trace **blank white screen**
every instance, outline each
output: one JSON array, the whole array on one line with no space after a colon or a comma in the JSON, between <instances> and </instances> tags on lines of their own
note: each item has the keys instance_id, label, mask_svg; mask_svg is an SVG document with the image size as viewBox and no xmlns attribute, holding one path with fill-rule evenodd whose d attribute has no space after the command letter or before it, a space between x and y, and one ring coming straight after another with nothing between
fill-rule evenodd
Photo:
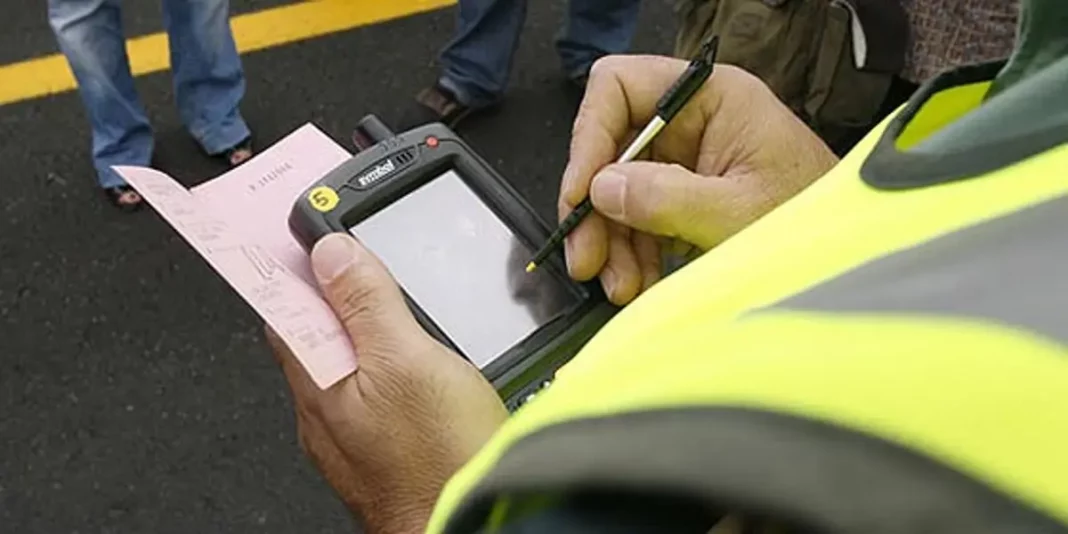
<instances>
[{"instance_id":1,"label":"blank white screen","mask_svg":"<svg viewBox=\"0 0 1068 534\"><path fill-rule=\"evenodd\" d=\"M409 295L477 367L483 368L506 350L578 301L578 297L544 269L527 274L524 267L532 254L453 170L442 175L354 226L350 231L381 259Z\"/></svg>"}]
</instances>

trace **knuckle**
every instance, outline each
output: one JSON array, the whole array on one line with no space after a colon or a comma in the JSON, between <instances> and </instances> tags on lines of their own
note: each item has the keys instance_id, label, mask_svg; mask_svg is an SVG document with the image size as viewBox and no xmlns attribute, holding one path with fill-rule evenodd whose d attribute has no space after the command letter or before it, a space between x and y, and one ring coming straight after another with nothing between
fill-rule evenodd
<instances>
[{"instance_id":1,"label":"knuckle","mask_svg":"<svg viewBox=\"0 0 1068 534\"><path fill-rule=\"evenodd\" d=\"M651 183L645 183L635 189L631 194L626 196L624 201L628 204L627 208L637 216L659 230L666 219L670 218L670 208L667 196L661 188Z\"/></svg>"},{"instance_id":2,"label":"knuckle","mask_svg":"<svg viewBox=\"0 0 1068 534\"><path fill-rule=\"evenodd\" d=\"M586 130L586 127L596 123L591 109L601 105L606 88L618 86L613 83L606 83L602 81L615 79L619 77L619 73L624 71L631 60L625 56L615 55L608 55L597 59L592 65L589 72L586 92L572 125L572 144L581 132Z\"/></svg>"},{"instance_id":3,"label":"knuckle","mask_svg":"<svg viewBox=\"0 0 1068 534\"><path fill-rule=\"evenodd\" d=\"M373 314L380 306L381 299L375 273L370 267L363 265L358 265L353 267L348 276L341 279L335 288L338 304L338 313L340 318L346 322Z\"/></svg>"},{"instance_id":4,"label":"knuckle","mask_svg":"<svg viewBox=\"0 0 1068 534\"><path fill-rule=\"evenodd\" d=\"M589 75L589 79L592 80L596 77L600 78L606 75L612 75L620 69L627 61L626 56L616 55L607 55L599 58L592 64Z\"/></svg>"},{"instance_id":5,"label":"knuckle","mask_svg":"<svg viewBox=\"0 0 1068 534\"><path fill-rule=\"evenodd\" d=\"M737 97L754 98L765 98L769 96L774 96L766 82L754 74L742 68L732 65L717 65L717 68L723 68L722 78L726 81L726 89Z\"/></svg>"},{"instance_id":6,"label":"knuckle","mask_svg":"<svg viewBox=\"0 0 1068 534\"><path fill-rule=\"evenodd\" d=\"M628 188L628 193L624 198L625 207L659 233L670 233L672 221L678 217L676 212L679 208L669 187L675 177L689 172L685 167L677 163L665 165L659 165L654 173L650 173L647 180L635 180L632 187Z\"/></svg>"},{"instance_id":7,"label":"knuckle","mask_svg":"<svg viewBox=\"0 0 1068 534\"><path fill-rule=\"evenodd\" d=\"M716 68L721 79L725 80L732 84L739 84L743 85L756 83L761 80L744 68L731 64L717 64Z\"/></svg>"},{"instance_id":8,"label":"knuckle","mask_svg":"<svg viewBox=\"0 0 1068 534\"><path fill-rule=\"evenodd\" d=\"M578 109L571 126L569 146L569 151L573 157L577 148L582 144L579 138L586 126L588 111L587 106L584 102ZM567 177L566 172L564 177Z\"/></svg>"},{"instance_id":9,"label":"knuckle","mask_svg":"<svg viewBox=\"0 0 1068 534\"><path fill-rule=\"evenodd\" d=\"M375 314L376 306L374 296L372 292L365 290L352 289L346 292L342 300L342 305L339 314L340 319L345 323L350 323Z\"/></svg>"},{"instance_id":10,"label":"knuckle","mask_svg":"<svg viewBox=\"0 0 1068 534\"><path fill-rule=\"evenodd\" d=\"M576 113L575 118L572 123L570 145L572 152L584 142L587 141L583 138L585 132L589 130L589 126L595 122L595 115L592 109L591 100L587 98L580 105Z\"/></svg>"}]
</instances>

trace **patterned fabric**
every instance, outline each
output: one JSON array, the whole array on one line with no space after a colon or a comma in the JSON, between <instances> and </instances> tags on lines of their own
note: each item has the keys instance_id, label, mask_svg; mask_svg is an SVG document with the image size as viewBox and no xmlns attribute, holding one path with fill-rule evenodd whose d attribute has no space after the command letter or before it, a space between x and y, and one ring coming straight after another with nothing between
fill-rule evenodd
<instances>
[{"instance_id":1,"label":"patterned fabric","mask_svg":"<svg viewBox=\"0 0 1068 534\"><path fill-rule=\"evenodd\" d=\"M1012 52L1019 13L1019 0L901 0L908 15L913 37L902 76L911 82L920 83L945 70L959 66L1005 58Z\"/></svg>"}]
</instances>

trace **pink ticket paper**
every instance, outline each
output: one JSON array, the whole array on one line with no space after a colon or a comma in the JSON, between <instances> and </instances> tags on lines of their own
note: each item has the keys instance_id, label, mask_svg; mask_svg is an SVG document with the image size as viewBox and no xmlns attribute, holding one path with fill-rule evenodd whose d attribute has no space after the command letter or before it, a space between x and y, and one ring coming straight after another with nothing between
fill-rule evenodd
<instances>
[{"instance_id":1,"label":"pink ticket paper","mask_svg":"<svg viewBox=\"0 0 1068 534\"><path fill-rule=\"evenodd\" d=\"M349 153L314 126L308 123L241 166L197 187L187 189L167 175L154 169L139 167L119 167L115 168L146 200L262 318L287 344L318 386L324 390L355 371L357 365L354 348L333 311L323 299L312 276L308 256L288 230L287 218L294 201L310 185L350 157Z\"/></svg>"}]
</instances>

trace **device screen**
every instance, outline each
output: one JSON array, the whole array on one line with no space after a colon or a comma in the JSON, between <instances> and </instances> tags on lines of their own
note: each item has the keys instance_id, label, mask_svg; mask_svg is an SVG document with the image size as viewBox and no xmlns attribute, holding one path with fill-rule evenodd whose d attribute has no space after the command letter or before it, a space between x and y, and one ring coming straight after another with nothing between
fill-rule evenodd
<instances>
[{"instance_id":1,"label":"device screen","mask_svg":"<svg viewBox=\"0 0 1068 534\"><path fill-rule=\"evenodd\" d=\"M398 282L418 305L477 367L483 369L509 348L580 301L581 297L577 290L545 268L526 273L525 266L532 254L454 170L450 170L355 225L349 230L381 259Z\"/></svg>"}]
</instances>

